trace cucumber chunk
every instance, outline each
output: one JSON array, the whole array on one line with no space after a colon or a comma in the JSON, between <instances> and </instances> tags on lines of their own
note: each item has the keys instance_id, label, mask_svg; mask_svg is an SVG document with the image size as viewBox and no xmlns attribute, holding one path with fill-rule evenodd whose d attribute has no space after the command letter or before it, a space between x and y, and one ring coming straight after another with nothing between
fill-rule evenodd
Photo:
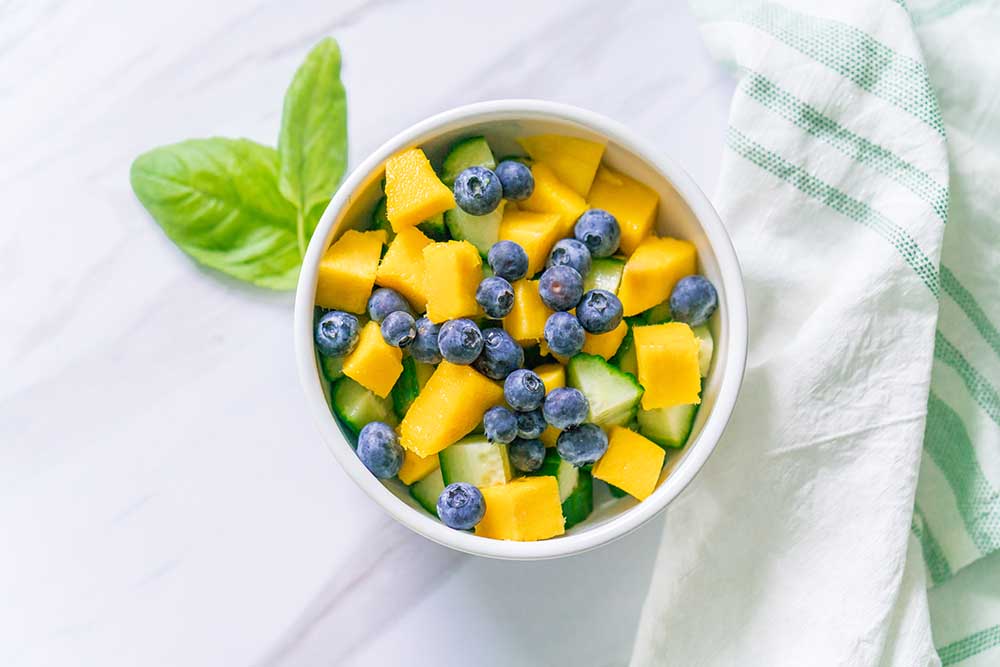
<instances>
[{"instance_id":1,"label":"cucumber chunk","mask_svg":"<svg viewBox=\"0 0 1000 667\"><path fill-rule=\"evenodd\" d=\"M592 261L591 269L585 278L583 288L585 292L594 289L602 289L617 294L620 284L625 263L624 259L615 257L597 258Z\"/></svg>"},{"instance_id":2,"label":"cucumber chunk","mask_svg":"<svg viewBox=\"0 0 1000 667\"><path fill-rule=\"evenodd\" d=\"M454 144L442 163L441 180L450 188L454 186L455 179L465 169L472 166L481 166L493 170L496 166L493 154L486 139L480 135L464 139Z\"/></svg>"},{"instance_id":3,"label":"cucumber chunk","mask_svg":"<svg viewBox=\"0 0 1000 667\"><path fill-rule=\"evenodd\" d=\"M319 354L319 359L321 370L323 375L328 381L333 382L339 379L343 376L342 369L344 357L331 357Z\"/></svg>"},{"instance_id":4,"label":"cucumber chunk","mask_svg":"<svg viewBox=\"0 0 1000 667\"><path fill-rule=\"evenodd\" d=\"M385 230L387 234L387 243L391 242L395 237L395 233L387 217L386 210L386 197L382 196L378 201L373 211L370 229L375 230Z\"/></svg>"},{"instance_id":5,"label":"cucumber chunk","mask_svg":"<svg viewBox=\"0 0 1000 667\"><path fill-rule=\"evenodd\" d=\"M484 435L469 435L448 447L439 453L440 466L445 485L457 482L466 482L478 487L485 487L508 482L511 478L511 470L506 445L490 443Z\"/></svg>"},{"instance_id":6,"label":"cucumber chunk","mask_svg":"<svg viewBox=\"0 0 1000 667\"><path fill-rule=\"evenodd\" d=\"M392 390L391 395L395 412L400 420L404 417L410 406L435 370L435 366L415 361L411 356L405 356L402 362L403 370Z\"/></svg>"},{"instance_id":7,"label":"cucumber chunk","mask_svg":"<svg viewBox=\"0 0 1000 667\"><path fill-rule=\"evenodd\" d=\"M334 413L355 436L368 423L374 421L381 421L393 426L398 425L398 420L393 410L391 401L387 398L380 397L348 377L343 377L334 384L331 393L331 403Z\"/></svg>"},{"instance_id":8,"label":"cucumber chunk","mask_svg":"<svg viewBox=\"0 0 1000 667\"><path fill-rule=\"evenodd\" d=\"M566 368L567 384L580 390L587 398L590 408L587 420L603 427L628 424L634 417L644 390L638 382L636 377L613 366L599 356L586 354L578 354L571 358Z\"/></svg>"},{"instance_id":9,"label":"cucumber chunk","mask_svg":"<svg viewBox=\"0 0 1000 667\"><path fill-rule=\"evenodd\" d=\"M427 511L434 516L438 516L436 507L438 499L445 486L440 468L437 468L426 476L409 487L411 496Z\"/></svg>"},{"instance_id":10,"label":"cucumber chunk","mask_svg":"<svg viewBox=\"0 0 1000 667\"><path fill-rule=\"evenodd\" d=\"M557 478L558 485L563 514L566 521L565 528L569 528L579 523L588 517L593 509L593 485L591 472L586 468L579 468L561 459L554 447L546 450L546 456L540 469L530 474L532 476L553 476Z\"/></svg>"},{"instance_id":11,"label":"cucumber chunk","mask_svg":"<svg viewBox=\"0 0 1000 667\"><path fill-rule=\"evenodd\" d=\"M647 325L654 325L669 322L673 319L669 305L669 299L647 310L641 315Z\"/></svg>"},{"instance_id":12,"label":"cucumber chunk","mask_svg":"<svg viewBox=\"0 0 1000 667\"><path fill-rule=\"evenodd\" d=\"M698 405L680 405L650 410L640 409L637 416L639 427L639 433L661 446L676 448L683 447L689 437L697 411Z\"/></svg>"},{"instance_id":13,"label":"cucumber chunk","mask_svg":"<svg viewBox=\"0 0 1000 667\"><path fill-rule=\"evenodd\" d=\"M707 377L710 367L714 351L714 339L707 325L703 324L692 328L693 332L700 341L699 360L700 374L702 378Z\"/></svg>"},{"instance_id":14,"label":"cucumber chunk","mask_svg":"<svg viewBox=\"0 0 1000 667\"><path fill-rule=\"evenodd\" d=\"M628 495L628 493L622 489L616 486L609 484L607 484L609 491L612 496L616 498L620 498L624 497Z\"/></svg>"},{"instance_id":15,"label":"cucumber chunk","mask_svg":"<svg viewBox=\"0 0 1000 667\"><path fill-rule=\"evenodd\" d=\"M444 223L452 239L459 240L465 240L475 246L482 256L486 257L489 250L499 239L499 232L506 201L502 200L499 206L491 213L481 216L472 215L457 207L444 212Z\"/></svg>"},{"instance_id":16,"label":"cucumber chunk","mask_svg":"<svg viewBox=\"0 0 1000 667\"><path fill-rule=\"evenodd\" d=\"M633 332L631 325L625 336L616 353L609 361L624 372L630 374L637 379L637 360Z\"/></svg>"}]
</instances>

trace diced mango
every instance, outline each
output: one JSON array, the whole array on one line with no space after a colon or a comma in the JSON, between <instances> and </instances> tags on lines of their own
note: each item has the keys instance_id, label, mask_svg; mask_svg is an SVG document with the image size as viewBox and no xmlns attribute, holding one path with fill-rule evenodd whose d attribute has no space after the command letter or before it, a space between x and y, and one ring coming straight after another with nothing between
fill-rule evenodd
<instances>
[{"instance_id":1,"label":"diced mango","mask_svg":"<svg viewBox=\"0 0 1000 667\"><path fill-rule=\"evenodd\" d=\"M425 265L423 250L433 242L414 226L401 230L391 242L379 266L375 281L378 285L395 289L407 299L418 313L425 311L427 299L424 287Z\"/></svg>"},{"instance_id":2,"label":"diced mango","mask_svg":"<svg viewBox=\"0 0 1000 667\"><path fill-rule=\"evenodd\" d=\"M397 475L400 481L408 485L413 483L422 479L439 467L439 458L436 454L424 457L419 456L410 450L404 448L404 458L403 463Z\"/></svg>"},{"instance_id":3,"label":"diced mango","mask_svg":"<svg viewBox=\"0 0 1000 667\"><path fill-rule=\"evenodd\" d=\"M401 350L386 343L382 336L380 326L376 321L369 321L361 330L357 346L345 359L343 365L343 373L382 398L387 397L403 370Z\"/></svg>"},{"instance_id":4,"label":"diced mango","mask_svg":"<svg viewBox=\"0 0 1000 667\"><path fill-rule=\"evenodd\" d=\"M386 213L394 231L398 233L404 228L414 226L438 214L455 207L455 203L452 191L441 182L423 151L419 148L413 148L392 157L386 162L385 173Z\"/></svg>"},{"instance_id":5,"label":"diced mango","mask_svg":"<svg viewBox=\"0 0 1000 667\"><path fill-rule=\"evenodd\" d=\"M635 327L633 331L639 382L645 389L642 399L642 408L648 410L674 406L700 403L700 379L699 360L700 342L688 325L680 322L671 322L659 325Z\"/></svg>"},{"instance_id":6,"label":"diced mango","mask_svg":"<svg viewBox=\"0 0 1000 667\"><path fill-rule=\"evenodd\" d=\"M586 196L590 189L605 149L605 144L578 138L558 135L536 135L517 140L534 161L543 163L551 168L557 177L581 196Z\"/></svg>"},{"instance_id":7,"label":"diced mango","mask_svg":"<svg viewBox=\"0 0 1000 667\"><path fill-rule=\"evenodd\" d=\"M626 335L628 330L628 325L623 319L616 328L608 332L600 334L585 333L585 338L582 352L600 356L608 361L617 351Z\"/></svg>"},{"instance_id":8,"label":"diced mango","mask_svg":"<svg viewBox=\"0 0 1000 667\"><path fill-rule=\"evenodd\" d=\"M655 490L665 458L665 450L641 435L620 426L615 426L610 430L608 450L594 465L592 471L593 476L625 491L639 500L644 500Z\"/></svg>"},{"instance_id":9,"label":"diced mango","mask_svg":"<svg viewBox=\"0 0 1000 667\"><path fill-rule=\"evenodd\" d=\"M320 261L315 300L317 306L355 313L363 313L374 284L382 247L386 239L386 232L382 230L365 231L347 230L326 251Z\"/></svg>"},{"instance_id":10,"label":"diced mango","mask_svg":"<svg viewBox=\"0 0 1000 667\"><path fill-rule=\"evenodd\" d=\"M513 283L514 297L513 306L509 314L502 320L504 329L520 344L524 346L537 343L543 339L545 321L554 311L544 304L538 292L538 281L534 281L522 279Z\"/></svg>"},{"instance_id":11,"label":"diced mango","mask_svg":"<svg viewBox=\"0 0 1000 667\"><path fill-rule=\"evenodd\" d=\"M659 200L657 193L645 185L625 175L602 166L598 170L588 197L590 207L607 210L618 220L621 231L620 252L629 256L652 231L657 215Z\"/></svg>"},{"instance_id":12,"label":"diced mango","mask_svg":"<svg viewBox=\"0 0 1000 667\"><path fill-rule=\"evenodd\" d=\"M486 410L503 402L503 387L468 366L451 364L446 362L441 362L418 396L411 405L400 426L400 440L403 447L422 457L434 455L464 437L479 425Z\"/></svg>"},{"instance_id":13,"label":"diced mango","mask_svg":"<svg viewBox=\"0 0 1000 667\"><path fill-rule=\"evenodd\" d=\"M635 315L668 299L676 283L682 278L696 272L696 248L691 242L670 238L662 238L649 236L642 241L629 258L624 268L618 294L625 316Z\"/></svg>"},{"instance_id":14,"label":"diced mango","mask_svg":"<svg viewBox=\"0 0 1000 667\"><path fill-rule=\"evenodd\" d=\"M480 536L503 540L534 541L553 537L564 533L564 518L562 513L557 480L554 476L520 477L506 484L487 487L481 489L486 505L486 511L482 519L475 529L475 533Z\"/></svg>"},{"instance_id":15,"label":"diced mango","mask_svg":"<svg viewBox=\"0 0 1000 667\"><path fill-rule=\"evenodd\" d=\"M536 374L542 381L544 385L546 393L550 392L554 389L564 387L565 385L565 367L558 363L539 365L533 369Z\"/></svg>"},{"instance_id":16,"label":"diced mango","mask_svg":"<svg viewBox=\"0 0 1000 667\"><path fill-rule=\"evenodd\" d=\"M479 306L475 299L475 294L483 275L481 257L475 246L466 241L448 241L428 245L422 250L425 264L424 283L427 299L427 317L437 324L452 319L466 317L475 317L479 312Z\"/></svg>"},{"instance_id":17,"label":"diced mango","mask_svg":"<svg viewBox=\"0 0 1000 667\"><path fill-rule=\"evenodd\" d=\"M520 202L520 209L533 211L541 213L553 213L560 215L560 228L559 237L569 236L577 219L587 208L587 204L581 195L559 180L551 168L544 164L536 163L531 168L535 184L534 191L529 198Z\"/></svg>"},{"instance_id":18,"label":"diced mango","mask_svg":"<svg viewBox=\"0 0 1000 667\"><path fill-rule=\"evenodd\" d=\"M543 269L553 245L563 234L559 215L551 213L539 213L516 210L507 210L500 225L499 240L508 240L518 243L525 251L528 257L528 266L527 275L531 277Z\"/></svg>"}]
</instances>

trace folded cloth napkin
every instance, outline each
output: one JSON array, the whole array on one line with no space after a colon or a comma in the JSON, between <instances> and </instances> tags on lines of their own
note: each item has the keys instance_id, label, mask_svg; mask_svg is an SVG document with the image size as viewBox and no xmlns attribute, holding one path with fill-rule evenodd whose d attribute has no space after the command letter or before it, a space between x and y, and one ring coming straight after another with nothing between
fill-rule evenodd
<instances>
[{"instance_id":1,"label":"folded cloth napkin","mask_svg":"<svg viewBox=\"0 0 1000 667\"><path fill-rule=\"evenodd\" d=\"M723 441L692 486L668 509L662 543L636 641L632 665L1000 665L1000 567L972 566L992 581L993 597L980 595L973 614L928 610L929 585L978 590L965 574L953 574L1000 548L1000 176L1000 14L995 3L966 0L853 0L823 1L692 0L710 50L738 76L715 203L732 236L744 270L751 320L750 359L740 400ZM964 608L958 588L948 609Z\"/></svg>"}]
</instances>

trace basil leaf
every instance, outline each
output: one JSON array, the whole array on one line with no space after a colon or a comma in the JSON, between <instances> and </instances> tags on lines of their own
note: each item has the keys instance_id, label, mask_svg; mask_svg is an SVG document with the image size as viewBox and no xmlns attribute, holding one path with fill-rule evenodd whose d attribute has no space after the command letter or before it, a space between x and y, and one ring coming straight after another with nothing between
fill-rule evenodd
<instances>
[{"instance_id":1,"label":"basil leaf","mask_svg":"<svg viewBox=\"0 0 1000 667\"><path fill-rule=\"evenodd\" d=\"M337 41L328 37L314 47L296 73L285 96L278 150L280 161L279 186L281 193L298 208L296 230L300 253L304 256L306 246L322 212L343 176L347 159L346 94L340 79L341 55Z\"/></svg>"},{"instance_id":2,"label":"basil leaf","mask_svg":"<svg viewBox=\"0 0 1000 667\"><path fill-rule=\"evenodd\" d=\"M292 289L295 285L301 260L297 236L295 208L281 194L277 186L278 158L276 150L245 139L210 138L187 141L154 149L139 156L131 165L130 180L136 196L172 241L198 262L242 280L273 289Z\"/></svg>"}]
</instances>

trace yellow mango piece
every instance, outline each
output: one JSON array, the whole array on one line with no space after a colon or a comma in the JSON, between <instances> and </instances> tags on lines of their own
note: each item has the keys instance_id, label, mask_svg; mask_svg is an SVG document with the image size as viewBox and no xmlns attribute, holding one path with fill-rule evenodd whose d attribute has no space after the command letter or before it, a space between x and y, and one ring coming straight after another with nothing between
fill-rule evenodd
<instances>
[{"instance_id":1,"label":"yellow mango piece","mask_svg":"<svg viewBox=\"0 0 1000 667\"><path fill-rule=\"evenodd\" d=\"M558 135L536 135L517 140L534 161L543 163L552 169L557 177L581 196L586 196L590 189L605 149L605 144L578 138Z\"/></svg>"},{"instance_id":2,"label":"yellow mango piece","mask_svg":"<svg viewBox=\"0 0 1000 667\"><path fill-rule=\"evenodd\" d=\"M400 481L405 484L409 485L425 477L439 467L439 459L437 455L433 455L422 457L407 449L404 449L404 458L403 463L397 475Z\"/></svg>"},{"instance_id":3,"label":"yellow mango piece","mask_svg":"<svg viewBox=\"0 0 1000 667\"><path fill-rule=\"evenodd\" d=\"M504 540L535 541L564 534L564 518L562 514L557 480L554 476L520 477L506 484L492 486L481 489L486 505L486 512L475 530L476 535Z\"/></svg>"},{"instance_id":4,"label":"yellow mango piece","mask_svg":"<svg viewBox=\"0 0 1000 667\"><path fill-rule=\"evenodd\" d=\"M401 350L386 343L382 336L380 326L376 321L369 321L361 330L357 346L344 360L342 369L343 373L382 398L386 398L403 370Z\"/></svg>"},{"instance_id":5,"label":"yellow mango piece","mask_svg":"<svg viewBox=\"0 0 1000 667\"><path fill-rule=\"evenodd\" d=\"M628 331L628 326L623 319L617 327L611 331L600 334L594 334L586 332L582 352L599 356L608 360L616 353Z\"/></svg>"},{"instance_id":6,"label":"yellow mango piece","mask_svg":"<svg viewBox=\"0 0 1000 667\"><path fill-rule=\"evenodd\" d=\"M564 387L565 385L565 367L558 363L539 365L532 370L539 376L544 385L546 393L550 392L554 389Z\"/></svg>"},{"instance_id":7,"label":"yellow mango piece","mask_svg":"<svg viewBox=\"0 0 1000 667\"><path fill-rule=\"evenodd\" d=\"M637 327L633 329L639 383L645 388L642 398L642 408L648 410L674 406L700 403L700 376L699 361L700 341L686 323L672 322L658 325Z\"/></svg>"},{"instance_id":8,"label":"yellow mango piece","mask_svg":"<svg viewBox=\"0 0 1000 667\"><path fill-rule=\"evenodd\" d=\"M410 407L399 427L400 440L403 447L422 457L434 455L464 437L479 425L486 410L503 402L503 387L468 366L451 364L443 360L439 365Z\"/></svg>"},{"instance_id":9,"label":"yellow mango piece","mask_svg":"<svg viewBox=\"0 0 1000 667\"><path fill-rule=\"evenodd\" d=\"M413 148L391 157L385 164L385 177L386 214L394 231L398 234L403 228L415 226L421 222L455 207L455 203L452 191L441 182L421 148Z\"/></svg>"},{"instance_id":10,"label":"yellow mango piece","mask_svg":"<svg viewBox=\"0 0 1000 667\"><path fill-rule=\"evenodd\" d=\"M552 213L539 213L517 210L505 210L499 230L499 240L508 240L518 243L525 251L528 257L528 266L527 275L532 276L543 269L553 245L562 237L561 217Z\"/></svg>"},{"instance_id":11,"label":"yellow mango piece","mask_svg":"<svg viewBox=\"0 0 1000 667\"><path fill-rule=\"evenodd\" d=\"M534 191L528 199L521 201L519 205L520 209L544 213L552 213L560 215L560 225L559 238L569 236L577 219L587 208L587 204L583 197L571 188L559 180L551 168L541 163L535 163L531 168L535 183Z\"/></svg>"},{"instance_id":12,"label":"yellow mango piece","mask_svg":"<svg viewBox=\"0 0 1000 667\"><path fill-rule=\"evenodd\" d=\"M655 191L643 184L625 175L602 166L598 170L588 198L590 207L603 209L609 212L618 220L621 231L620 252L630 256L639 245L652 232L658 211L659 197Z\"/></svg>"},{"instance_id":13,"label":"yellow mango piece","mask_svg":"<svg viewBox=\"0 0 1000 667\"><path fill-rule=\"evenodd\" d=\"M415 227L409 227L400 231L389 245L385 255L379 265L375 281L378 285L395 289L407 299L418 313L425 311L427 299L424 287L425 265L423 250L434 242Z\"/></svg>"},{"instance_id":14,"label":"yellow mango piece","mask_svg":"<svg viewBox=\"0 0 1000 667\"><path fill-rule=\"evenodd\" d=\"M347 230L326 251L320 261L315 300L317 306L355 313L364 313L374 282L382 247L386 240L386 230L365 231Z\"/></svg>"},{"instance_id":15,"label":"yellow mango piece","mask_svg":"<svg viewBox=\"0 0 1000 667\"><path fill-rule=\"evenodd\" d=\"M425 264L424 283L427 299L427 317L437 324L451 319L478 316L479 306L475 299L475 294L483 275L481 257L476 247L466 241L448 241L428 245L422 250Z\"/></svg>"},{"instance_id":16,"label":"yellow mango piece","mask_svg":"<svg viewBox=\"0 0 1000 667\"><path fill-rule=\"evenodd\" d=\"M545 321L554 311L544 304L538 292L538 281L522 279L513 283L514 299L513 306L509 314L502 320L504 329L522 346L535 344L543 339Z\"/></svg>"},{"instance_id":17,"label":"yellow mango piece","mask_svg":"<svg viewBox=\"0 0 1000 667\"><path fill-rule=\"evenodd\" d=\"M604 481L625 491L639 500L644 500L655 490L665 458L665 450L641 435L620 426L615 426L610 430L608 450L594 465L592 471L593 477Z\"/></svg>"},{"instance_id":18,"label":"yellow mango piece","mask_svg":"<svg viewBox=\"0 0 1000 667\"><path fill-rule=\"evenodd\" d=\"M697 256L694 244L682 240L649 236L642 241L626 262L618 292L625 316L635 315L668 299L676 283L682 278L695 273Z\"/></svg>"}]
</instances>

